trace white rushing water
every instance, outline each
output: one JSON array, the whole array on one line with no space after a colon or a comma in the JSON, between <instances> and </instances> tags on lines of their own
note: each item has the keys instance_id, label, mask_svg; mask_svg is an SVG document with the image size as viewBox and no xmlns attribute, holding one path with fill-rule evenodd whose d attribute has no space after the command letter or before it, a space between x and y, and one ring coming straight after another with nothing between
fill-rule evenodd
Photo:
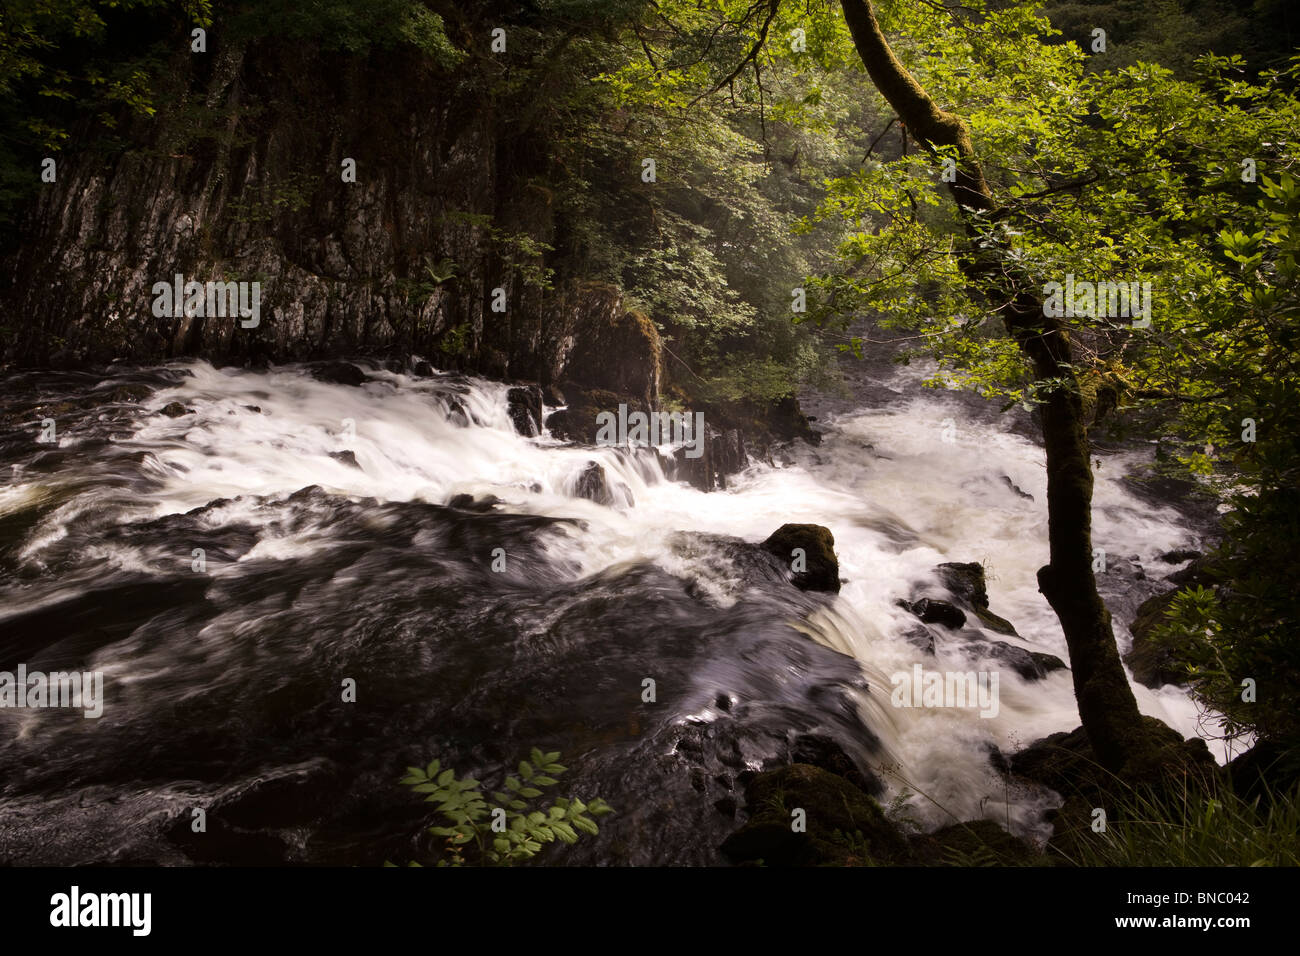
<instances>
[{"instance_id":1,"label":"white rushing water","mask_svg":"<svg viewBox=\"0 0 1300 956\"><path fill-rule=\"evenodd\" d=\"M980 561L986 566L991 609L1014 624L1022 637L988 636L1069 659L1059 625L1036 586L1035 571L1048 560L1044 455L1031 441L974 418L949 396L906 388L889 407L859 410L822 423L828 433L819 448L797 444L779 466L756 464L733 480L728 490L706 494L666 479L651 456L561 445L548 436L530 439L516 435L506 414L505 385L480 381L457 397L474 422L465 428L432 409L445 403L450 378L418 379L377 370L362 388L323 384L296 368L257 374L198 363L181 385L155 393L146 403L153 411L178 400L194 412L179 418L151 415L123 443L148 453L144 467L160 481L158 489L118 504L139 520L188 511L218 498L246 497L221 509L220 520L261 521L250 496L289 494L311 484L349 497L444 504L456 494L497 495L507 511L584 519L586 529L555 531L548 546L579 577L645 559L698 582L724 606L741 586L728 572L673 546L676 532L712 532L761 541L786 522L823 524L833 530L844 588L825 611L801 625L813 638L858 659L867 677L875 710L867 717L888 750L887 779L895 793L906 786L922 793L909 798L910 813L931 825L986 815L1042 836L1042 798L1004 793L987 760L990 744L1008 753L1048 733L1075 729L1079 722L1068 670L1029 683L1002 667L998 716L981 719L976 709L898 709L888 706L889 676L922 662L928 669L970 670L978 665L941 642L933 660L903 637L917 619L895 603L922 590L944 596L932 569L943 561ZM1094 512L1095 543L1115 555L1137 554L1143 559L1197 543L1173 510L1152 509L1122 487L1123 458L1111 458L1098 470ZM1140 708L1194 737L1197 712L1185 693L1171 686L1157 692L1134 684ZM307 560L322 541L311 529L266 529L248 558ZM632 505L607 507L573 496L577 477L592 459L603 464L612 485L625 487ZM74 509L93 507L90 491L48 516L26 542L27 557L36 559ZM118 550L105 556L121 566L144 565L161 557ZM345 449L354 452L358 468L329 456ZM6 493L18 497L32 492L17 481ZM1015 493L1004 476L1034 499Z\"/></svg>"}]
</instances>

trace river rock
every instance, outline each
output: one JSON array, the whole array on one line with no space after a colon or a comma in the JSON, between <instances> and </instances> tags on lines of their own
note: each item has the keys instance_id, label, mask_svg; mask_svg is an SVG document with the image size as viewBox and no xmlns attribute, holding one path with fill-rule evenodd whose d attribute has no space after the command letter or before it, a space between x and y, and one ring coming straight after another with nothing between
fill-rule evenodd
<instances>
[{"instance_id":1,"label":"river rock","mask_svg":"<svg viewBox=\"0 0 1300 956\"><path fill-rule=\"evenodd\" d=\"M1007 487L1019 497L1027 500L1034 501L1034 495L1025 492L1017 486L1009 476L1003 475L1001 480Z\"/></svg>"},{"instance_id":2,"label":"river rock","mask_svg":"<svg viewBox=\"0 0 1300 956\"><path fill-rule=\"evenodd\" d=\"M721 850L732 862L782 866L895 864L905 862L909 852L907 840L871 797L839 775L805 764L796 764L753 776L744 790L750 819L722 843ZM807 832L797 832L791 828L794 810L803 810Z\"/></svg>"},{"instance_id":3,"label":"river rock","mask_svg":"<svg viewBox=\"0 0 1300 956\"><path fill-rule=\"evenodd\" d=\"M564 393L569 399L568 406L553 413L546 418L546 425L554 437L562 440L594 445L600 430L599 416L603 412L611 413L617 419L620 404L626 405L629 413L636 411L645 412L649 410L644 403L633 396L600 389L588 389L567 381L564 386Z\"/></svg>"},{"instance_id":4,"label":"river rock","mask_svg":"<svg viewBox=\"0 0 1300 956\"><path fill-rule=\"evenodd\" d=\"M1067 669L1065 662L1055 655L1033 651L1001 641L989 641L981 645L986 655L1004 663L1027 681L1037 680L1056 670Z\"/></svg>"},{"instance_id":5,"label":"river rock","mask_svg":"<svg viewBox=\"0 0 1300 956\"><path fill-rule=\"evenodd\" d=\"M964 613L954 605L945 601L927 598L923 598L910 605L911 611L926 624L938 624L953 630L960 629L965 625L966 617Z\"/></svg>"},{"instance_id":6,"label":"river rock","mask_svg":"<svg viewBox=\"0 0 1300 956\"><path fill-rule=\"evenodd\" d=\"M984 566L977 562L947 562L937 566L935 570L943 584L962 602L985 628L1009 636L1019 636L1013 625L1005 619L991 612L988 606L989 600Z\"/></svg>"},{"instance_id":7,"label":"river rock","mask_svg":"<svg viewBox=\"0 0 1300 956\"><path fill-rule=\"evenodd\" d=\"M575 491L576 495L602 505L609 505L613 504L614 499L604 467L595 461L590 461L578 479Z\"/></svg>"},{"instance_id":8,"label":"river rock","mask_svg":"<svg viewBox=\"0 0 1300 956\"><path fill-rule=\"evenodd\" d=\"M360 386L366 382L368 376L358 367L350 363L341 361L328 363L316 367L312 371L313 377L322 382L352 386Z\"/></svg>"},{"instance_id":9,"label":"river rock","mask_svg":"<svg viewBox=\"0 0 1300 956\"><path fill-rule=\"evenodd\" d=\"M870 796L879 797L885 792L885 785L879 777L870 771L862 771L839 743L829 735L817 733L809 733L796 736L791 748L791 763L807 764L841 776Z\"/></svg>"},{"instance_id":10,"label":"river rock","mask_svg":"<svg viewBox=\"0 0 1300 956\"><path fill-rule=\"evenodd\" d=\"M517 433L526 437L532 437L540 434L542 427L542 395L540 387L534 385L511 387L507 393L507 403L508 413Z\"/></svg>"},{"instance_id":11,"label":"river rock","mask_svg":"<svg viewBox=\"0 0 1300 956\"><path fill-rule=\"evenodd\" d=\"M1135 680L1147 687L1156 688L1185 681L1187 675L1178 667L1173 649L1154 640L1155 633L1166 620L1166 613L1179 589L1175 589L1152 597L1140 605L1130 628L1133 638L1132 646L1122 659L1131 668Z\"/></svg>"},{"instance_id":12,"label":"river rock","mask_svg":"<svg viewBox=\"0 0 1300 956\"><path fill-rule=\"evenodd\" d=\"M138 402L148 397L154 391L151 387L141 384L129 384L115 387L109 394L108 400L112 402Z\"/></svg>"},{"instance_id":13,"label":"river rock","mask_svg":"<svg viewBox=\"0 0 1300 956\"><path fill-rule=\"evenodd\" d=\"M988 598L985 569L982 564L975 562L960 563L956 562L947 562L937 566L936 571L944 585L960 599L976 606L988 607Z\"/></svg>"},{"instance_id":14,"label":"river rock","mask_svg":"<svg viewBox=\"0 0 1300 956\"><path fill-rule=\"evenodd\" d=\"M761 548L781 560L793 573L792 583L801 590L836 592L840 590L837 557L834 550L834 539L830 530L821 525L809 524L785 524L762 543ZM803 549L801 570L794 570L795 563L801 556L794 553L798 549Z\"/></svg>"}]
</instances>

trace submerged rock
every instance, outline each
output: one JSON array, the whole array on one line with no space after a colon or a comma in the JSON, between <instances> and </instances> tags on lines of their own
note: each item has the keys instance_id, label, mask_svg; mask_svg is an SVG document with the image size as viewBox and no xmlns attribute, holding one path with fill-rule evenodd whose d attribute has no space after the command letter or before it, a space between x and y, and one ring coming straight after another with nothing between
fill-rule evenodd
<instances>
[{"instance_id":1,"label":"submerged rock","mask_svg":"<svg viewBox=\"0 0 1300 956\"><path fill-rule=\"evenodd\" d=\"M1035 496L1025 492L1017 486L1009 476L1004 475L1001 480L1011 491L1021 498L1033 501Z\"/></svg>"},{"instance_id":2,"label":"submerged rock","mask_svg":"<svg viewBox=\"0 0 1300 956\"><path fill-rule=\"evenodd\" d=\"M836 592L840 590L837 557L834 550L834 539L830 530L821 525L809 524L785 524L762 543L761 547L784 562L793 574L792 583L801 590Z\"/></svg>"}]
</instances>

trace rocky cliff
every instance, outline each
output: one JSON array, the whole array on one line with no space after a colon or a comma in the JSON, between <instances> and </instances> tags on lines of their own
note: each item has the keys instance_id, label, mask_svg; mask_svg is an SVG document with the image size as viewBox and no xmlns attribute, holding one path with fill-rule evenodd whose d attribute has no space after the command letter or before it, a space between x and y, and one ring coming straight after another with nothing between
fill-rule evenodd
<instances>
[{"instance_id":1,"label":"rocky cliff","mask_svg":"<svg viewBox=\"0 0 1300 956\"><path fill-rule=\"evenodd\" d=\"M355 353L419 353L447 366L547 384L569 377L658 402L660 358L654 323L624 310L617 288L583 281L545 254L558 229L550 191L543 184L548 146L516 111L500 111L472 69L442 74L426 60L391 50L365 57L307 52L289 45L251 43L175 58L175 90L155 119L133 122L125 132L130 149L106 150L98 138L60 157L56 183L44 185L22 225L22 241L0 266L6 324L5 359L23 365L71 365L195 355L237 364L306 359ZM252 329L227 316L156 316L152 286L180 275L194 281L260 282L260 321Z\"/></svg>"}]
</instances>

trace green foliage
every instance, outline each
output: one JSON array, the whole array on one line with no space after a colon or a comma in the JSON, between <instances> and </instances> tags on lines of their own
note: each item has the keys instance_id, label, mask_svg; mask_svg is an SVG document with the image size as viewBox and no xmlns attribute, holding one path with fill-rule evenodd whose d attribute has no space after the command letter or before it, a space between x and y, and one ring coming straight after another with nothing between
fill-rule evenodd
<instances>
[{"instance_id":1,"label":"green foliage","mask_svg":"<svg viewBox=\"0 0 1300 956\"><path fill-rule=\"evenodd\" d=\"M1194 72L1196 59L1207 53L1222 54L1239 53L1259 69L1279 65L1300 43L1300 36L1293 16L1287 16L1288 0L1255 0L1248 5L1232 0L1050 0L1043 6L1048 17L1071 40L1090 50L1093 29L1102 28L1107 32L1107 52L1091 57L1093 70L1113 70L1143 62L1157 62L1175 71L1182 78L1189 78Z\"/></svg>"},{"instance_id":2,"label":"green foliage","mask_svg":"<svg viewBox=\"0 0 1300 956\"><path fill-rule=\"evenodd\" d=\"M439 341L439 347L449 355L460 356L468 354L472 340L473 331L471 323L464 322L444 332Z\"/></svg>"},{"instance_id":3,"label":"green foliage","mask_svg":"<svg viewBox=\"0 0 1300 956\"><path fill-rule=\"evenodd\" d=\"M539 801L545 789L555 786L566 768L558 762L559 752L543 753L534 747L529 758L518 765L518 775L504 775L502 789L491 792L492 804L484 797L479 780L457 777L452 769L443 769L437 759L424 768L410 766L401 782L433 804L447 824L430 827L428 833L443 839L444 852L437 865L459 866L467 864L506 866L529 861L549 842L576 843L582 833L594 836L600 831L594 819L613 811L600 797L585 803L577 798L556 797L547 805ZM494 819L504 823L494 826Z\"/></svg>"},{"instance_id":4,"label":"green foliage","mask_svg":"<svg viewBox=\"0 0 1300 956\"><path fill-rule=\"evenodd\" d=\"M56 156L69 142L71 126L81 117L93 118L103 135L113 131L123 118L153 116L156 110L154 92L166 58L164 46L152 41L161 31L174 34L178 44L188 44L188 30L194 26L209 27L212 15L212 0L11 0L0 9L0 227L9 226L19 204L33 193L39 183L39 161L46 156Z\"/></svg>"},{"instance_id":5,"label":"green foliage","mask_svg":"<svg viewBox=\"0 0 1300 956\"><path fill-rule=\"evenodd\" d=\"M798 385L825 376L828 354L814 328L791 326L792 289L804 285L807 274L827 268L840 225L826 221L800 233L793 226L815 208L824 176L849 170L865 148L864 79L845 67L853 53L843 23L826 8L780 4L764 33L766 6L728 1L710 5L674 0L657 4L623 26L620 45L592 61L598 67L592 105L603 117L578 139L561 143L557 158L574 177L560 182L557 196L572 213L565 224L571 238L570 252L581 274L620 285L659 325L669 349L668 373L695 400L771 399L790 395ZM656 182L647 184L640 177L643 158L656 160ZM794 53L790 41L796 27L805 30L806 52Z\"/></svg>"},{"instance_id":6,"label":"green foliage","mask_svg":"<svg viewBox=\"0 0 1300 956\"><path fill-rule=\"evenodd\" d=\"M309 42L327 50L363 55L373 49L390 49L403 44L413 46L438 67L450 70L465 56L446 37L444 19L419 0L259 0L255 3L235 4L230 23L236 34L250 39L275 37L294 42Z\"/></svg>"},{"instance_id":7,"label":"green foliage","mask_svg":"<svg viewBox=\"0 0 1300 956\"><path fill-rule=\"evenodd\" d=\"M1215 394L1204 402L1186 403L1175 425L1185 438L1170 457L1223 490L1232 509L1223 518L1224 541L1212 558L1220 580L1212 589L1194 588L1175 597L1167 624L1157 636L1184 665L1197 697L1218 714L1224 736L1248 733L1296 748L1300 743L1300 598L1295 587L1295 542L1300 539L1300 300L1300 183L1286 173L1261 183L1262 198L1251 209L1253 216L1243 228L1220 230L1217 238L1226 262L1214 273L1216 280L1199 302L1202 342L1169 370L1175 374L1194 375ZM1242 680L1254 679L1258 690L1254 702L1242 701Z\"/></svg>"}]
</instances>

